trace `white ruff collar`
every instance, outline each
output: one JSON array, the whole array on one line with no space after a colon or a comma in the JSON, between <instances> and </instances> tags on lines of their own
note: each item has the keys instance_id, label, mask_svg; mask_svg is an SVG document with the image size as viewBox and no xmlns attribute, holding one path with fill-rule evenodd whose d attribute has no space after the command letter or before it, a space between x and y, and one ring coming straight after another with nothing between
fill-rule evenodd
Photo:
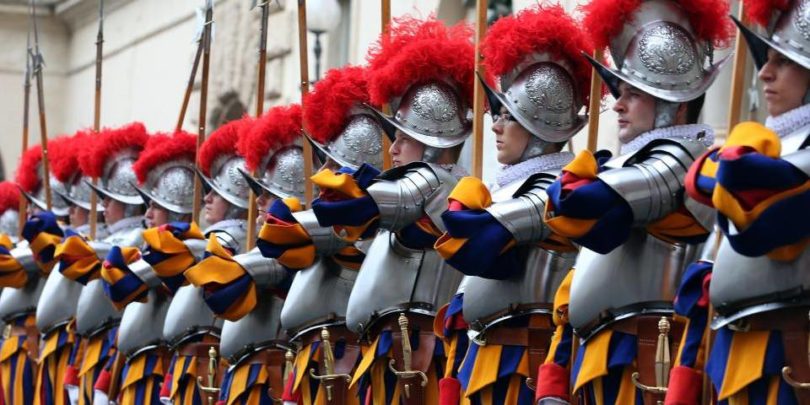
<instances>
[{"instance_id":1,"label":"white ruff collar","mask_svg":"<svg viewBox=\"0 0 810 405\"><path fill-rule=\"evenodd\" d=\"M780 137L784 137L793 133L801 128L810 124L810 104L806 104L804 105L784 113L775 117L768 116L765 122L765 126L777 133Z\"/></svg>"},{"instance_id":2,"label":"white ruff collar","mask_svg":"<svg viewBox=\"0 0 810 405\"><path fill-rule=\"evenodd\" d=\"M714 131L710 126L703 124L686 124L654 129L639 135L628 143L621 145L620 154L623 155L633 153L639 150L653 140L662 139L675 139L679 138L684 139L698 140L698 136L702 134L701 142L708 147L714 143Z\"/></svg>"},{"instance_id":3,"label":"white ruff collar","mask_svg":"<svg viewBox=\"0 0 810 405\"><path fill-rule=\"evenodd\" d=\"M559 169L573 160L574 154L570 152L558 152L534 157L513 165L506 165L502 166L496 177L496 181L498 188L503 187L515 181L527 178L533 174L548 170Z\"/></svg>"},{"instance_id":4,"label":"white ruff collar","mask_svg":"<svg viewBox=\"0 0 810 405\"><path fill-rule=\"evenodd\" d=\"M107 231L108 229L109 234L114 234L124 230L138 228L142 228L142 216L134 216L121 219L113 224L108 226Z\"/></svg>"},{"instance_id":5,"label":"white ruff collar","mask_svg":"<svg viewBox=\"0 0 810 405\"><path fill-rule=\"evenodd\" d=\"M455 178L460 179L469 175L466 169L456 164L440 164L439 166L451 173Z\"/></svg>"}]
</instances>

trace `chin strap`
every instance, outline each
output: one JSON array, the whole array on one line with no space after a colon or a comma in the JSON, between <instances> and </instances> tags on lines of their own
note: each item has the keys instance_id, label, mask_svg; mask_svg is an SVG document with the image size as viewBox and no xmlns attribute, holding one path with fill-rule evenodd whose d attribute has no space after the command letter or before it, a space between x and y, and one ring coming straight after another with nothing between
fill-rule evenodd
<instances>
[{"instance_id":1,"label":"chin strap","mask_svg":"<svg viewBox=\"0 0 810 405\"><path fill-rule=\"evenodd\" d=\"M656 98L655 113L656 113L654 125L655 129L673 126L675 123L677 113L680 103L671 102Z\"/></svg>"}]
</instances>

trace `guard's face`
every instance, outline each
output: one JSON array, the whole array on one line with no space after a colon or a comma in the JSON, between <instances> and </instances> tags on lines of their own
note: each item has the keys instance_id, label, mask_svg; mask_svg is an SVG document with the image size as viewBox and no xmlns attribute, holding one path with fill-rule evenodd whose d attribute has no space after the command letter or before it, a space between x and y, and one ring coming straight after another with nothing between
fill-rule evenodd
<instances>
[{"instance_id":1,"label":"guard's face","mask_svg":"<svg viewBox=\"0 0 810 405\"><path fill-rule=\"evenodd\" d=\"M392 163L393 167L398 167L422 160L423 154L426 146L401 131L397 130L394 142L390 145L389 152L392 158Z\"/></svg>"},{"instance_id":2,"label":"guard's face","mask_svg":"<svg viewBox=\"0 0 810 405\"><path fill-rule=\"evenodd\" d=\"M267 212L267 211L271 205L278 198L274 195L273 195L266 191L264 191L259 195L257 196L255 202L257 206L259 214L256 218L260 220L259 223L260 224L264 222L263 218L263 214Z\"/></svg>"},{"instance_id":3,"label":"guard's face","mask_svg":"<svg viewBox=\"0 0 810 405\"><path fill-rule=\"evenodd\" d=\"M68 210L69 222L72 227L76 227L84 225L88 223L89 215L89 211L75 205L69 205Z\"/></svg>"},{"instance_id":4,"label":"guard's face","mask_svg":"<svg viewBox=\"0 0 810 405\"><path fill-rule=\"evenodd\" d=\"M511 115L505 107L501 107L500 114L494 116L492 129L496 137L497 159L500 164L509 165L519 163L532 135L520 124Z\"/></svg>"},{"instance_id":5,"label":"guard's face","mask_svg":"<svg viewBox=\"0 0 810 405\"><path fill-rule=\"evenodd\" d=\"M767 61L758 74L764 85L764 90L767 109L769 115L775 117L803 105L805 95L810 85L810 71L792 61L773 49L769 49Z\"/></svg>"},{"instance_id":6,"label":"guard's face","mask_svg":"<svg viewBox=\"0 0 810 405\"><path fill-rule=\"evenodd\" d=\"M229 207L229 203L213 190L205 196L204 216L206 223L213 224L226 219L226 215Z\"/></svg>"},{"instance_id":7,"label":"guard's face","mask_svg":"<svg viewBox=\"0 0 810 405\"><path fill-rule=\"evenodd\" d=\"M106 197L102 200L102 204L104 208L104 217L106 225L112 225L116 223L125 217L125 206L122 202Z\"/></svg>"},{"instance_id":8,"label":"guard's face","mask_svg":"<svg viewBox=\"0 0 810 405\"><path fill-rule=\"evenodd\" d=\"M170 222L170 214L168 210L152 201L150 201L144 217L146 224L148 228L160 226L166 224Z\"/></svg>"},{"instance_id":9,"label":"guard's face","mask_svg":"<svg viewBox=\"0 0 810 405\"><path fill-rule=\"evenodd\" d=\"M614 104L613 109L618 115L619 139L622 144L626 144L636 138L637 136L654 128L655 120L656 101L654 97L634 87L622 82L619 87L620 96Z\"/></svg>"}]
</instances>

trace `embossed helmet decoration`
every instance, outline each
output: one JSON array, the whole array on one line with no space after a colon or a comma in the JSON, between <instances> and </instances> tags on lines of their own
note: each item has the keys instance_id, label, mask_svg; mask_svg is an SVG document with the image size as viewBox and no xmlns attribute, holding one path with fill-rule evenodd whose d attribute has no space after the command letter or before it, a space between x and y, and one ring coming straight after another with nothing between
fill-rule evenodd
<instances>
[{"instance_id":1,"label":"embossed helmet decoration","mask_svg":"<svg viewBox=\"0 0 810 405\"><path fill-rule=\"evenodd\" d=\"M136 189L140 195L144 203L148 204L153 201L160 206L173 213L182 215L191 214L193 207L193 195L195 168L196 137L189 133L183 131L172 134L159 133L151 136L140 156L133 166L138 182Z\"/></svg>"},{"instance_id":2,"label":"embossed helmet decoration","mask_svg":"<svg viewBox=\"0 0 810 405\"><path fill-rule=\"evenodd\" d=\"M371 101L378 105L389 103L394 114L393 118L374 110L385 123L384 128L389 138L393 139L397 129L431 148L447 149L463 143L471 132L472 118L471 104L474 82L474 52L471 27L463 22L450 28L434 17L421 21L408 16L394 20L389 29L371 49L369 57L369 92Z\"/></svg>"},{"instance_id":3,"label":"embossed helmet decoration","mask_svg":"<svg viewBox=\"0 0 810 405\"><path fill-rule=\"evenodd\" d=\"M68 216L68 204L59 195L68 193L71 180L78 171L78 164L70 143L71 139L64 135L48 140L49 172L50 170L49 182L51 197L51 211L57 216ZM43 178L42 149L40 145L35 145L27 150L23 155L17 168L16 181L28 201L41 210L47 210L47 201L43 184Z\"/></svg>"},{"instance_id":4,"label":"embossed helmet decoration","mask_svg":"<svg viewBox=\"0 0 810 405\"><path fill-rule=\"evenodd\" d=\"M19 227L19 207L20 189L16 184L10 181L0 182L0 234L5 234L14 242L18 241Z\"/></svg>"},{"instance_id":5,"label":"embossed helmet decoration","mask_svg":"<svg viewBox=\"0 0 810 405\"><path fill-rule=\"evenodd\" d=\"M240 137L238 144L238 149L245 158L248 171L243 171L243 176L257 195L265 191L280 198L295 197L303 201L304 193L304 157L301 145L302 113L300 104L273 107L255 121L251 128ZM256 172L258 177L252 177L248 172Z\"/></svg>"},{"instance_id":6,"label":"embossed helmet decoration","mask_svg":"<svg viewBox=\"0 0 810 405\"><path fill-rule=\"evenodd\" d=\"M371 110L367 87L367 69L362 67L349 66L343 68L330 70L314 87L304 100L303 123L314 147L342 166L356 169L365 162L377 168L382 168L382 139L383 127L376 114Z\"/></svg>"},{"instance_id":7,"label":"embossed helmet decoration","mask_svg":"<svg viewBox=\"0 0 810 405\"><path fill-rule=\"evenodd\" d=\"M608 47L616 69L611 69L599 62L589 58L613 95L618 98L619 82L625 82L655 97L668 102L679 103L691 101L703 95L716 78L722 65L728 60L728 56L716 63L713 59L714 47L727 45L733 30L728 18L728 4L723 0L595 0L583 7L585 14L583 24L589 32L597 49Z\"/></svg>"},{"instance_id":8,"label":"embossed helmet decoration","mask_svg":"<svg viewBox=\"0 0 810 405\"><path fill-rule=\"evenodd\" d=\"M115 129L105 129L98 135L94 135L92 145L85 148L79 155L79 163L83 173L87 176L99 178L98 185L94 186L88 182L85 182L103 198L107 197L126 204L135 206L144 204L134 186L136 178L133 165L143 150L149 137L143 124L135 122Z\"/></svg>"},{"instance_id":9,"label":"embossed helmet decoration","mask_svg":"<svg viewBox=\"0 0 810 405\"><path fill-rule=\"evenodd\" d=\"M76 206L89 211L91 208L91 199L93 191L89 184L92 182L92 178L82 172L78 157L84 151L92 147L94 133L89 131L79 131L70 137L64 152L68 155L62 161L61 168L55 168L54 171L61 171L65 173L56 176L65 178L68 185L68 192L64 193L57 191L58 196L69 206ZM97 212L103 212L104 208L101 204L97 204Z\"/></svg>"},{"instance_id":10,"label":"embossed helmet decoration","mask_svg":"<svg viewBox=\"0 0 810 405\"><path fill-rule=\"evenodd\" d=\"M492 114L498 114L503 106L525 128L535 136L546 142L564 142L574 135L587 123L587 115L577 115L588 100L592 68L581 52L593 53L593 48L589 39L581 30L574 19L567 15L561 6L537 6L525 9L516 15L501 18L490 28L482 45L482 52L487 73L498 77L499 86L502 92L497 92L482 79Z\"/></svg>"},{"instance_id":11,"label":"embossed helmet decoration","mask_svg":"<svg viewBox=\"0 0 810 405\"><path fill-rule=\"evenodd\" d=\"M226 123L211 134L200 147L198 159L199 167L197 172L203 183L206 193L213 190L231 204L242 209L248 209L249 186L241 173L245 168L245 159L237 152L237 144L240 137L240 133L249 131L254 121L250 116Z\"/></svg>"},{"instance_id":12,"label":"embossed helmet decoration","mask_svg":"<svg viewBox=\"0 0 810 405\"><path fill-rule=\"evenodd\" d=\"M745 39L758 69L761 69L767 60L767 52L770 47L805 68L810 70L810 0L746 0L744 4L744 10L749 20L765 29L766 35L761 35L744 26L740 21L734 19Z\"/></svg>"}]
</instances>

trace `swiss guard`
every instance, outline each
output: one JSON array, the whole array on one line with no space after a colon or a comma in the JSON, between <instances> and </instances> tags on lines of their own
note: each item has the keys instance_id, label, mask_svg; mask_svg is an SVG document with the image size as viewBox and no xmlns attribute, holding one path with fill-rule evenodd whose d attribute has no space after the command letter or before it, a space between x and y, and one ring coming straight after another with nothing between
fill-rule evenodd
<instances>
[{"instance_id":1,"label":"swiss guard","mask_svg":"<svg viewBox=\"0 0 810 405\"><path fill-rule=\"evenodd\" d=\"M65 277L83 285L76 308L76 332L82 339L80 347L70 357L64 379L72 403L92 404L95 396L94 387L97 379L115 358L117 329L121 314L113 305L105 294L103 282L100 278L103 260L113 246L140 246L143 241L141 220L143 213L142 201L134 188L135 173L131 167L145 146L148 136L143 124L134 123L113 129L105 129L98 135L93 135L93 142L78 156L83 175L98 178L98 185L85 182L98 194L109 236L98 240L89 240L86 235L69 234L56 250L60 273Z\"/></svg>"},{"instance_id":2,"label":"swiss guard","mask_svg":"<svg viewBox=\"0 0 810 405\"><path fill-rule=\"evenodd\" d=\"M280 315L293 273L275 259L264 257L258 248L236 255L222 248L214 238L209 238L208 257L185 273L190 282L205 290L205 301L216 315L225 319L220 342L220 353L229 366L221 384L219 398L222 403L263 403L280 402L283 394L284 376L288 369L287 352L291 350L286 338L281 332ZM281 198L297 201L303 196L304 157L301 145L301 105L275 106L258 119L245 118L234 144L245 159L245 169L239 169L239 177L256 194L256 201L247 201L266 207L275 200ZM257 173L255 178L248 171Z\"/></svg>"},{"instance_id":3,"label":"swiss guard","mask_svg":"<svg viewBox=\"0 0 810 405\"><path fill-rule=\"evenodd\" d=\"M764 126L749 121L736 126L723 146L707 152L692 167L687 177L687 191L695 199L717 211L717 223L722 235L713 248L713 270L711 261L698 262L689 268L676 301L676 308L701 330L709 319L709 301L716 312L710 326L716 331L705 370L719 403L780 404L810 404L810 366L808 362L808 338L810 299L808 295L810 260L807 243L810 235L810 216L807 209L810 198L810 153L806 150L810 126L810 37L806 28L810 22L805 1L752 1L744 6L748 20L764 29L759 34L736 20L754 60L763 89L768 116ZM667 397L667 404L697 403L700 399L701 365L686 363L673 377ZM693 339L682 350L679 358L690 358L709 349L696 330Z\"/></svg>"},{"instance_id":4,"label":"swiss guard","mask_svg":"<svg viewBox=\"0 0 810 405\"><path fill-rule=\"evenodd\" d=\"M405 404L438 404L438 381L444 373L445 347L433 333L433 320L440 306L448 302L459 285L462 275L447 265L433 248L435 241L445 230L441 217L448 196L465 171L457 163L464 142L471 132L471 103L474 80L474 55L470 27L462 24L450 28L433 18L422 21L407 17L396 21L373 49L369 61L369 99L377 105L390 104L395 116L388 116L374 109L392 143L390 152L394 168L376 177L376 169L366 164L352 173L346 171L323 174L313 179L321 190L321 196L312 206L320 224L330 226L345 240L352 242L373 237L349 298L346 314L346 326L361 337L368 345L354 374L350 387L358 386L361 402L376 404L400 403Z\"/></svg>"},{"instance_id":5,"label":"swiss guard","mask_svg":"<svg viewBox=\"0 0 810 405\"><path fill-rule=\"evenodd\" d=\"M567 376L564 370L569 360L572 335L570 327L555 328L553 320L560 316L552 311L554 294L574 263L577 250L568 240L553 233L542 221L547 188L575 155L561 149L587 122L587 116L578 114L589 98L591 66L581 52L593 53L589 40L561 6L537 6L525 10L514 16L501 18L489 29L482 46L486 72L499 77L499 91L486 87L497 145L497 160L503 165L490 192L478 178L464 177L449 197L450 209L442 215L447 232L435 245L448 263L467 275L449 307L443 311L442 325L436 329L449 343L448 361L441 387L443 403L459 403L461 399L483 404L530 404L534 403L533 381L561 376L563 382ZM557 351L549 353L552 337L556 340ZM548 357L549 367L539 368Z\"/></svg>"},{"instance_id":6,"label":"swiss guard","mask_svg":"<svg viewBox=\"0 0 810 405\"><path fill-rule=\"evenodd\" d=\"M202 377L207 387L217 388L226 368L219 356L219 345L223 321L206 304L206 291L194 285L184 285L182 273L197 263L196 261L172 268L178 278L174 281L176 290L167 314L163 332L164 339L170 344L173 354L170 368L161 396L167 397L176 404L195 404L206 399L216 399L216 393L203 391L198 385L198 377ZM239 128L248 121L237 121L225 124L210 135L199 149L197 174L202 182L205 196L202 218L209 226L198 235L208 240L206 256L213 252L234 255L245 252L247 230L248 186L240 172L245 170L244 159L236 150ZM212 387L211 378L216 386Z\"/></svg>"},{"instance_id":7,"label":"swiss guard","mask_svg":"<svg viewBox=\"0 0 810 405\"><path fill-rule=\"evenodd\" d=\"M60 263L56 263L55 270L49 274L37 306L36 324L42 338L36 389L37 403L44 404L68 404L68 396L64 384L64 376L72 354L77 350L78 338L75 333L75 317L78 300L83 286L62 275ZM92 146L95 134L88 132L79 132L64 140L66 146L48 151L54 175L59 179L64 179L65 190L53 190L68 208L68 226L65 232L66 237L74 234L89 235L92 188L87 184L91 179L81 171L78 156ZM96 238L102 239L107 236L105 226L98 224Z\"/></svg>"},{"instance_id":8,"label":"swiss guard","mask_svg":"<svg viewBox=\"0 0 810 405\"><path fill-rule=\"evenodd\" d=\"M317 249L319 254L311 265L296 274L281 313L282 326L299 348L284 399L307 405L319 403L334 404L359 404L357 386L349 389L351 378L360 356L359 336L346 327L345 320L348 299L364 257L362 250L369 240L358 241L354 244L341 243L329 227L319 236L314 226L307 226L306 215L314 219L314 212L293 213L316 244L333 243L331 247L324 246ZM315 177L332 176L332 171L355 172L364 164L377 168L382 167L382 125L370 108L366 67L349 66L328 71L304 100L304 125L314 147L322 152L326 160L323 171ZM272 229L280 237L284 225L280 223L267 223L264 228L268 237ZM315 376L308 370L316 370Z\"/></svg>"},{"instance_id":9,"label":"swiss guard","mask_svg":"<svg viewBox=\"0 0 810 405\"><path fill-rule=\"evenodd\" d=\"M684 268L695 259L713 224L712 212L683 194L686 170L714 141L712 128L697 123L706 90L715 79L724 60L714 62L713 47L727 43L731 30L727 21L728 5L722 1L701 2L661 0L642 1L596 0L585 6L584 26L590 33L597 48L609 47L616 69L608 68L598 61L591 61L617 101L613 108L618 115L620 155L612 159L608 154L583 151L563 169L562 176L547 189L548 197L544 219L550 229L582 246L574 267L570 286L564 282L557 294L556 306L568 305L567 318L580 340L575 360L571 367L571 389L577 397L590 403L615 404L654 404L663 400L671 361L669 355L680 341L684 327L680 320L673 320L673 299ZM545 383L563 383L567 380L540 379L537 384L541 402L568 402L567 390L544 388Z\"/></svg>"},{"instance_id":10,"label":"swiss guard","mask_svg":"<svg viewBox=\"0 0 810 405\"><path fill-rule=\"evenodd\" d=\"M19 222L20 224L19 209L20 205L19 200L21 195L18 187L13 181L2 181L0 184L0 233L2 240L2 246L8 250L13 248L15 244L19 241ZM5 252L2 254L9 254Z\"/></svg>"},{"instance_id":11,"label":"swiss guard","mask_svg":"<svg viewBox=\"0 0 810 405\"><path fill-rule=\"evenodd\" d=\"M62 136L49 140L47 144L49 158L48 173L49 196L46 190L45 164L41 145L35 145L23 153L15 175L17 185L28 201L30 216L22 231L23 240L15 248L0 250L0 269L3 275L2 280L3 291L0 295L0 318L5 324L4 339L0 352L0 373L5 404L34 403L37 384L40 336L35 320L37 305L48 275L55 266L54 250L64 236L63 228L68 212L66 203L58 197L56 190L66 193L76 169L76 163L69 137ZM52 203L52 211L48 211L48 198Z\"/></svg>"},{"instance_id":12,"label":"swiss guard","mask_svg":"<svg viewBox=\"0 0 810 405\"><path fill-rule=\"evenodd\" d=\"M101 274L105 284L105 290L116 308L123 309L117 340L118 355L114 363L96 383L96 396L105 395L112 401L122 404L159 404L161 387L170 357L163 340L163 325L173 291L163 282L162 271L173 264L193 261L202 256L203 245L200 232L194 228L178 232L169 226L170 211L183 219L189 218L192 207L194 169L193 162L196 139L192 134L179 132L172 134L155 134L149 137L144 150L133 166L138 182L137 190L147 208L144 218L151 227L143 232L144 245L138 247L116 246L106 256ZM179 241L175 234L190 235L187 242ZM171 211L160 204L172 205ZM159 209L163 215L155 214Z\"/></svg>"}]
</instances>

